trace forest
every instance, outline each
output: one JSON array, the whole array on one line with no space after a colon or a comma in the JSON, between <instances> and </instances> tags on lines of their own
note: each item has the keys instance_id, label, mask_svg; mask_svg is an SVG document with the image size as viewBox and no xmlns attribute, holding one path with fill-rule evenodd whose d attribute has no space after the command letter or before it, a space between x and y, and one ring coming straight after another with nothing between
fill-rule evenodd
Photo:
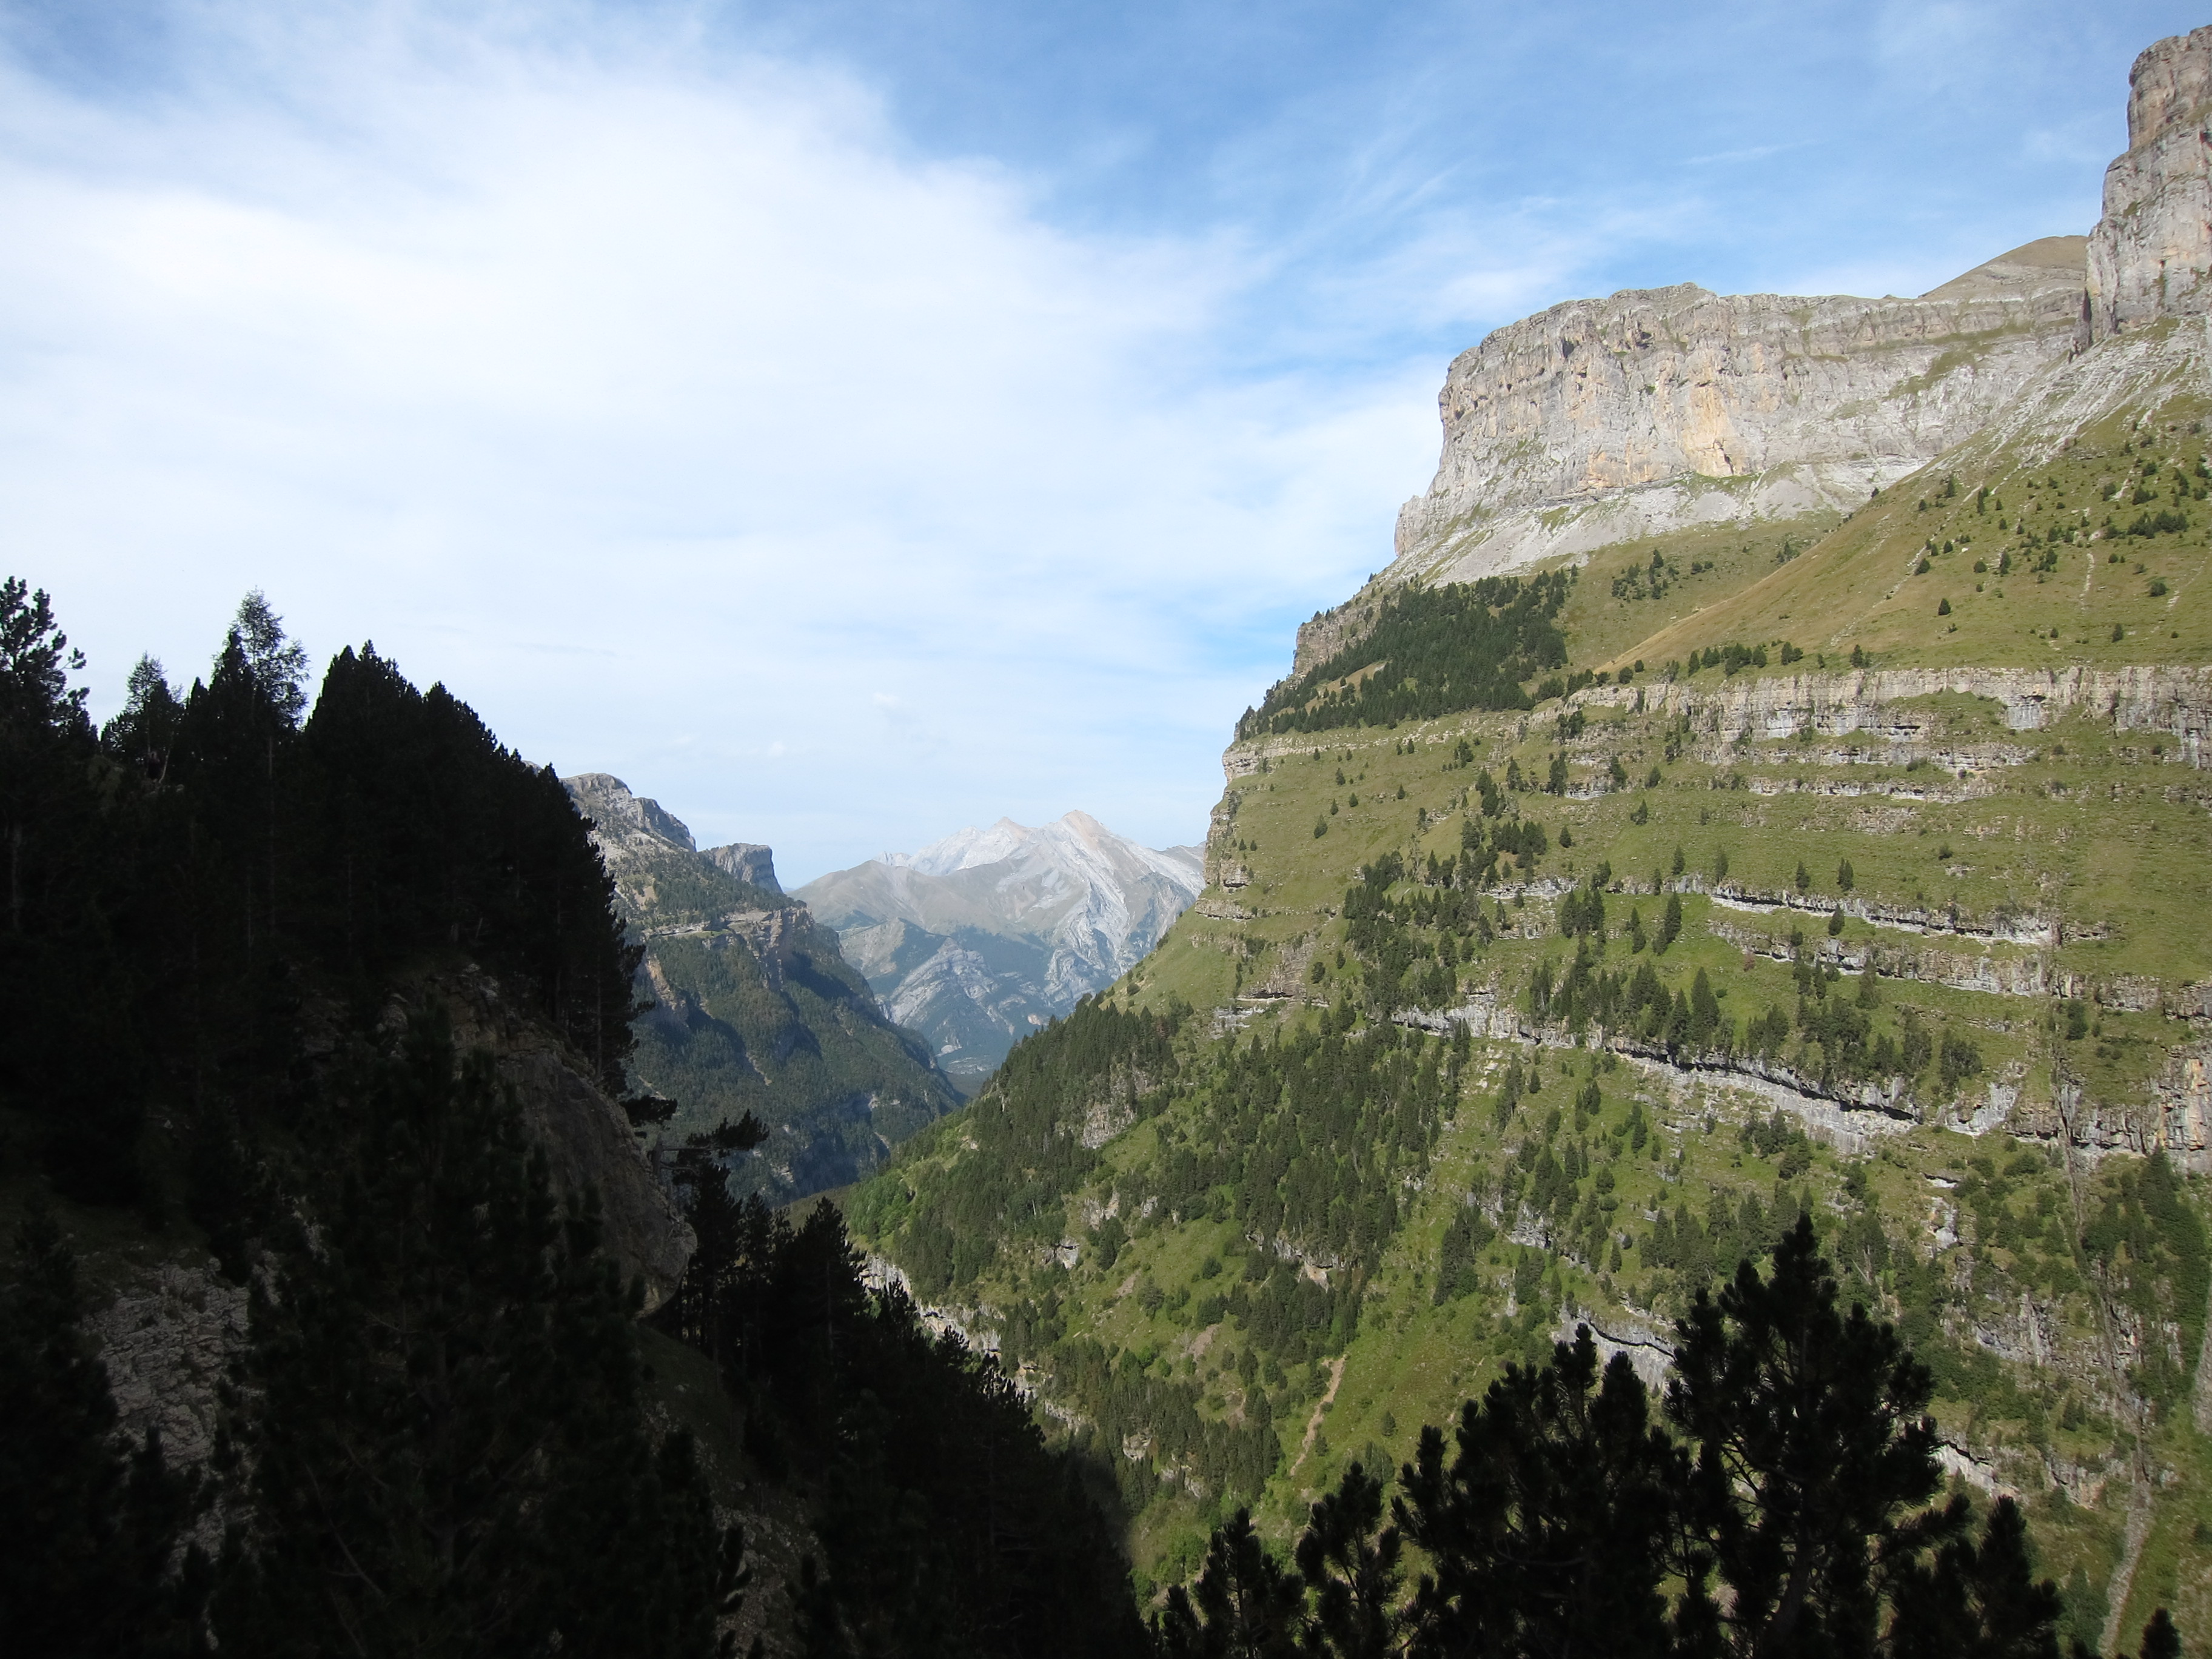
<instances>
[{"instance_id":1,"label":"forest","mask_svg":"<svg viewBox=\"0 0 2212 1659\"><path fill-rule=\"evenodd\" d=\"M1272 690L1259 708L1246 711L1237 729L1239 738L1266 732L1316 732L1364 724L1379 726L1462 710L1528 708L1533 701L1526 683L1566 663L1565 637L1555 623L1575 573L1563 570L1528 578L1491 577L1469 584L1404 588L1385 601L1373 627L1354 644Z\"/></svg>"},{"instance_id":2,"label":"forest","mask_svg":"<svg viewBox=\"0 0 2212 1659\"><path fill-rule=\"evenodd\" d=\"M142 660L124 709L96 731L70 678L81 666L43 593L13 578L0 587L0 828L10 862L0 975L16 1012L0 1064L1 1181L16 1225L0 1290L0 1623L21 1654L707 1655L730 1650L753 1570L743 1515L716 1505L690 1434L659 1413L639 1322L643 1294L607 1254L594 1194L556 1191L511 1085L456 1035L422 975L463 965L486 975L612 1097L623 1095L636 966L586 823L552 774L508 750L444 687L421 692L371 646L340 652L309 700L305 656L258 593L247 597L205 677L181 692ZM870 1286L832 1209L793 1224L726 1192L725 1161L759 1133L750 1118L697 1139L677 1187L701 1245L656 1322L712 1361L756 1473L809 1512L813 1544L767 1623L813 1653L1127 1652L1145 1641L1114 1537L1075 1460L1054 1452L988 1359L929 1336L901 1295ZM94 1309L76 1238L135 1240L188 1262L211 1255L246 1292L246 1337L231 1359L213 1456L173 1465L156 1430L130 1438L86 1320Z\"/></svg>"}]
</instances>

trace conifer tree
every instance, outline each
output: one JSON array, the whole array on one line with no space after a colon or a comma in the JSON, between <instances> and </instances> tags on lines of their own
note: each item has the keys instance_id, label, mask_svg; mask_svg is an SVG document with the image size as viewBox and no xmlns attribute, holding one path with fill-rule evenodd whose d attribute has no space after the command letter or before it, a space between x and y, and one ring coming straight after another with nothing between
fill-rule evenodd
<instances>
[{"instance_id":1,"label":"conifer tree","mask_svg":"<svg viewBox=\"0 0 2212 1659\"><path fill-rule=\"evenodd\" d=\"M1401 1621L1394 1601L1402 1575L1401 1535L1397 1526L1381 1527L1382 1484L1356 1462L1349 1466L1336 1491L1311 1505L1309 1524L1297 1544L1295 1560L1306 1584L1312 1588L1314 1603L1309 1646L1319 1643L1338 1659L1380 1659L1395 1651Z\"/></svg>"},{"instance_id":2,"label":"conifer tree","mask_svg":"<svg viewBox=\"0 0 2212 1659\"><path fill-rule=\"evenodd\" d=\"M166 781L167 764L184 706L167 681L161 662L151 655L142 655L127 677L124 705L101 731L101 744L118 762L140 769L149 781Z\"/></svg>"},{"instance_id":3,"label":"conifer tree","mask_svg":"<svg viewBox=\"0 0 2212 1659\"><path fill-rule=\"evenodd\" d=\"M313 1128L335 1167L307 1197L305 1221L280 1250L271 1285L253 1287L250 1350L237 1401L245 1500L228 1549L214 1626L223 1652L248 1655L713 1654L716 1619L735 1584L737 1541L717 1532L687 1439L674 1434L656 1449L643 1425L633 1317L638 1299L596 1249L598 1224L589 1206L556 1206L542 1155L526 1150L518 1109L480 1053L459 1060L437 1016L412 1019L394 1059L361 1059Z\"/></svg>"},{"instance_id":4,"label":"conifer tree","mask_svg":"<svg viewBox=\"0 0 2212 1659\"><path fill-rule=\"evenodd\" d=\"M204 1591L205 1560L194 1550L170 1568L178 1538L197 1509L198 1482L168 1472L154 1431L132 1452L117 1436L118 1415L104 1369L79 1327L82 1309L74 1259L50 1212L40 1209L18 1229L11 1279L0 1291L0 1631L9 1650L27 1655L126 1656L186 1652L196 1604Z\"/></svg>"},{"instance_id":5,"label":"conifer tree","mask_svg":"<svg viewBox=\"0 0 2212 1659\"><path fill-rule=\"evenodd\" d=\"M1878 1559L1896 1529L1899 1511L1928 1498L1940 1486L1935 1423L1924 1414L1933 1382L1888 1325L1876 1325L1859 1306L1842 1313L1831 1267L1820 1255L1811 1220L1803 1216L1775 1250L1770 1278L1747 1260L1717 1297L1703 1291L1680 1326L1667 1412L1697 1450L1696 1476L1686 1489L1686 1524L1732 1593L1717 1622L1730 1650L1749 1655L1868 1652L1880 1631Z\"/></svg>"},{"instance_id":6,"label":"conifer tree","mask_svg":"<svg viewBox=\"0 0 2212 1659\"><path fill-rule=\"evenodd\" d=\"M2063 1600L2054 1582L2033 1578L2025 1520L2013 1498L1997 1499L1978 1542L1967 1536L1969 1514L1967 1500L1960 1497L1940 1510L1929 1510L1899 1532L1900 1541L1921 1543L1941 1540L1926 1563L1907 1559L1890 1576L1892 1613L1887 1646L1890 1659L2058 1659L2057 1624Z\"/></svg>"},{"instance_id":7,"label":"conifer tree","mask_svg":"<svg viewBox=\"0 0 2212 1659\"><path fill-rule=\"evenodd\" d=\"M1212 1536L1206 1561L1194 1589L1174 1586L1155 1628L1157 1643L1166 1659L1292 1659L1298 1653L1304 1622L1304 1582L1273 1558L1253 1527L1249 1509L1241 1509Z\"/></svg>"},{"instance_id":8,"label":"conifer tree","mask_svg":"<svg viewBox=\"0 0 2212 1659\"><path fill-rule=\"evenodd\" d=\"M1510 1367L1480 1402L1469 1401L1460 1414L1455 1458L1446 1466L1442 1433L1425 1427L1394 1510L1400 1529L1434 1565L1420 1581L1409 1609L1410 1655L1503 1654L1559 1656L1599 1651L1626 1656L1666 1653L1669 1637L1659 1586L1667 1571L1672 1497L1686 1476L1686 1460L1650 1417L1646 1389L1622 1356L1600 1370L1594 1340L1585 1326L1541 1368Z\"/></svg>"}]
</instances>

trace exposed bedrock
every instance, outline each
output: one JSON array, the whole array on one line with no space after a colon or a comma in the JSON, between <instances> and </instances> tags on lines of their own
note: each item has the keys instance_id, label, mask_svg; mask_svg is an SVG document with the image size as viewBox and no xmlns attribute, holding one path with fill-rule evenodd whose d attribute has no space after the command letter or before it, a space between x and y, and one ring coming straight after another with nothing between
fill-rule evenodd
<instances>
[{"instance_id":1,"label":"exposed bedrock","mask_svg":"<svg viewBox=\"0 0 2212 1659\"><path fill-rule=\"evenodd\" d=\"M1496 331L1452 363L1439 401L1444 438L1431 488L1401 509L1393 576L1458 581L1665 530L1848 508L1977 431L2035 374L2071 351L2081 308L2083 239L2068 236L2027 245L1919 299L1715 295L1692 283L1567 302Z\"/></svg>"},{"instance_id":2,"label":"exposed bedrock","mask_svg":"<svg viewBox=\"0 0 2212 1659\"><path fill-rule=\"evenodd\" d=\"M2105 178L2102 216L2089 241L2079 343L2083 348L2168 317L2202 316L2212 308L2212 26L2157 42L2137 58L2130 76L2128 150L2112 162Z\"/></svg>"}]
</instances>

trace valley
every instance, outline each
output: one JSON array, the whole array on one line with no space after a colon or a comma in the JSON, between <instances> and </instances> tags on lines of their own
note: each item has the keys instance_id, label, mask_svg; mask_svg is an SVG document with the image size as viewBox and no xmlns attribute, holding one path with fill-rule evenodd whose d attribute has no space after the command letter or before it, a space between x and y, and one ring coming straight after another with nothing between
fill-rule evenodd
<instances>
[{"instance_id":1,"label":"valley","mask_svg":"<svg viewBox=\"0 0 2212 1659\"><path fill-rule=\"evenodd\" d=\"M2212 358L2197 274L2107 324L2081 300L2087 270L2129 270L2144 215L2108 185L2106 220L2090 239L2046 238L1913 302L1726 301L1676 289L1564 307L1496 334L1451 370L1437 484L1402 514L1393 565L1301 630L1291 674L1239 722L1206 848L1206 890L1147 958L1011 1056L975 1103L921 1134L848 1202L854 1231L940 1319L994 1350L1061 1434L1116 1469L1141 1582L1166 1587L1197 1572L1211 1532L1243 1503L1281 1547L1352 1464L1390 1471L1462 1401L1586 1324L1656 1383L1698 1292L1810 1217L1851 1297L1895 1324L1931 1371L1948 1479L2022 1502L2073 1637L2108 1650L2165 1605L2187 1630L2211 1622L2212 1270L2204 1179L2212 1169L2212 945L2203 926L2212 853ZM1879 368L1776 378L1771 353L1820 352L1819 319L1911 334ZM1667 374L1589 373L1574 350L1640 328ZM2172 70L2203 95L2212 31L2147 52L2137 82ZM2187 137L2137 98L2128 178L2148 176L2140 152ZM1746 345L1743 320L1787 312L1802 344ZM1972 300L1991 322L1925 321Z\"/></svg>"},{"instance_id":2,"label":"valley","mask_svg":"<svg viewBox=\"0 0 2212 1659\"><path fill-rule=\"evenodd\" d=\"M1399 512L1389 562L1283 641L1287 666L1230 727L1203 845L1149 848L1079 811L1034 829L1004 818L784 889L768 845L702 847L683 820L605 771L560 777L367 642L310 665L258 588L186 688L145 654L103 724L46 590L0 580L0 816L10 872L0 976L16 1020L0 1060L0 1626L27 1652L907 1655L1413 1659L1460 1654L2179 1656L2212 1627L2212 27L2144 51L2096 226L2016 246L1920 296L1716 295L1692 283L1563 302L1491 331L1444 369L1434 481Z\"/></svg>"}]
</instances>

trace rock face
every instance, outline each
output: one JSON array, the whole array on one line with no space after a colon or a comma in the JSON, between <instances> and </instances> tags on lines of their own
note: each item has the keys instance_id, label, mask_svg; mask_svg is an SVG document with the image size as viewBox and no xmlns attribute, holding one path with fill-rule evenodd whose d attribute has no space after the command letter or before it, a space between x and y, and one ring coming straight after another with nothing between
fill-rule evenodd
<instances>
[{"instance_id":1,"label":"rock face","mask_svg":"<svg viewBox=\"0 0 2212 1659\"><path fill-rule=\"evenodd\" d=\"M1202 884L1200 854L1193 848L1151 849L1114 833L1079 811L1036 830L1003 819L987 829L967 828L914 854L892 854L810 883L799 894L840 933L844 949L882 996L894 1020L927 1036L945 1070L971 1090L990 1074L1015 1042L1119 976L1142 958L1195 897Z\"/></svg>"},{"instance_id":2,"label":"rock face","mask_svg":"<svg viewBox=\"0 0 2212 1659\"><path fill-rule=\"evenodd\" d=\"M656 854L670 844L687 853L696 849L690 830L652 799L634 795L621 780L606 774L586 773L562 781L580 811L593 822L594 836L605 855L615 860L640 852Z\"/></svg>"},{"instance_id":3,"label":"rock face","mask_svg":"<svg viewBox=\"0 0 2212 1659\"><path fill-rule=\"evenodd\" d=\"M554 1186L564 1194L594 1189L600 1200L603 1248L620 1264L625 1277L642 1279L648 1310L672 1294L696 1242L638 1145L627 1116L579 1064L534 1022L519 1014L489 976L472 974L437 977L420 988L447 1008L459 1049L483 1047L493 1054L499 1078L515 1090L527 1133L545 1154Z\"/></svg>"},{"instance_id":4,"label":"rock face","mask_svg":"<svg viewBox=\"0 0 2212 1659\"><path fill-rule=\"evenodd\" d=\"M740 842L704 850L702 856L720 870L769 893L781 895L782 890L774 869L772 849L766 845Z\"/></svg>"},{"instance_id":5,"label":"rock face","mask_svg":"<svg viewBox=\"0 0 2212 1659\"><path fill-rule=\"evenodd\" d=\"M2212 26L2160 41L2140 54L2130 72L2128 108L2129 149L2111 163L2105 179L2102 217L2090 240L2080 342L2084 347L2166 317L2200 316L2212 310L2212 286L2204 280L2212 268Z\"/></svg>"},{"instance_id":6,"label":"rock face","mask_svg":"<svg viewBox=\"0 0 2212 1659\"><path fill-rule=\"evenodd\" d=\"M732 1187L787 1202L855 1180L878 1164L894 1145L957 1103L957 1089L932 1063L923 1042L888 1018L867 982L842 956L836 935L778 884L769 847L741 842L700 852L684 823L607 774L586 774L565 781L574 799L594 824L593 836L616 886L617 905L644 951L637 986L652 1005L636 1020L631 1070L637 1087L676 1103L661 1139L672 1142L750 1109L770 1128L769 1141L732 1164Z\"/></svg>"},{"instance_id":7,"label":"rock face","mask_svg":"<svg viewBox=\"0 0 2212 1659\"><path fill-rule=\"evenodd\" d=\"M1452 362L1440 399L1443 454L1431 489L1401 509L1391 580L1463 580L1670 529L1849 508L1981 428L2029 379L2071 349L2080 313L2084 241L2051 237L2008 253L1918 299L1716 295L1692 283L1565 303L1499 330Z\"/></svg>"}]
</instances>

